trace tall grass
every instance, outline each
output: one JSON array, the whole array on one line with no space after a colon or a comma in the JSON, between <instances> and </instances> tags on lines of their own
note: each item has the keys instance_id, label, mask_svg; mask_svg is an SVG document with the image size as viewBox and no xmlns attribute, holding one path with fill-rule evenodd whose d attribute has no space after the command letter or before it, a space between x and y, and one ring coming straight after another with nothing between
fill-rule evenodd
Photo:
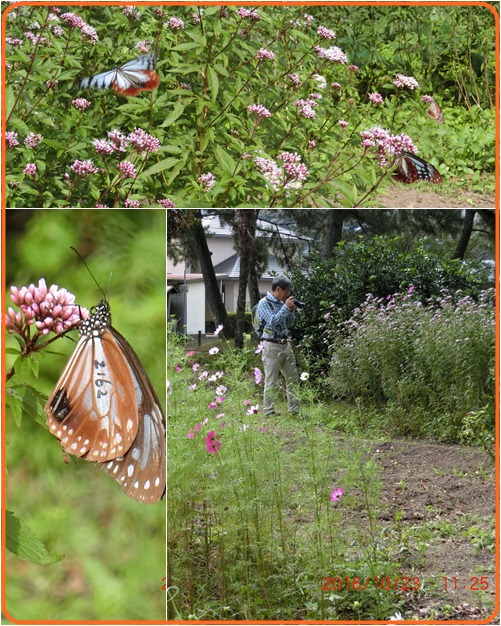
<instances>
[{"instance_id":1,"label":"tall grass","mask_svg":"<svg viewBox=\"0 0 501 626\"><path fill-rule=\"evenodd\" d=\"M315 389L305 382L300 391L303 410L300 416L285 416L271 421L259 410L263 385L255 382L254 368L261 364L252 347L239 352L223 345L219 354L185 353L183 341L170 335L169 376L171 393L168 404L168 608L170 619L387 619L398 607L394 590L380 591L372 584L362 593L350 583L354 577L394 576L396 566L383 554L377 516L380 486L378 470L365 445L356 440L341 441L315 424L321 423L327 407L318 403ZM326 577L348 578L348 589L324 589ZM341 487L345 493L338 501L331 501L330 492ZM279 407L285 410L283 399Z\"/></svg>"},{"instance_id":2,"label":"tall grass","mask_svg":"<svg viewBox=\"0 0 501 626\"><path fill-rule=\"evenodd\" d=\"M492 305L493 291L489 290L481 293L478 301L460 294L442 293L441 297L430 301L424 305L410 293L396 294L382 300L369 295L349 320L330 332L332 358L330 379L332 394L384 411L394 433L419 436L426 435L453 441L459 441L468 412L483 410L484 427L493 430L495 312Z\"/></svg>"}]
</instances>

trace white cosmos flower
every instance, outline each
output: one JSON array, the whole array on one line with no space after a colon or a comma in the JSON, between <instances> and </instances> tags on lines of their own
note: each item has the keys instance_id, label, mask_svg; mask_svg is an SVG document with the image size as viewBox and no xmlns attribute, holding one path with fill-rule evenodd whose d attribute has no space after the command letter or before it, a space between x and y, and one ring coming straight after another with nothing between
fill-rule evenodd
<instances>
[{"instance_id":1,"label":"white cosmos flower","mask_svg":"<svg viewBox=\"0 0 501 626\"><path fill-rule=\"evenodd\" d=\"M310 375L309 374L308 372L302 372L300 376L300 378L303 382L304 381L308 380Z\"/></svg>"}]
</instances>

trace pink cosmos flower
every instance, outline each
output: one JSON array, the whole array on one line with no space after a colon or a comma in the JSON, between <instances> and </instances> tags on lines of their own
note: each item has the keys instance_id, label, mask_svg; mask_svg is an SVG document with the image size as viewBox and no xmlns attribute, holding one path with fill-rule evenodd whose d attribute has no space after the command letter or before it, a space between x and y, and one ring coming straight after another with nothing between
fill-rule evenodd
<instances>
[{"instance_id":1,"label":"pink cosmos flower","mask_svg":"<svg viewBox=\"0 0 501 626\"><path fill-rule=\"evenodd\" d=\"M209 403L208 408L212 409L217 407L217 403L213 401Z\"/></svg>"},{"instance_id":2,"label":"pink cosmos flower","mask_svg":"<svg viewBox=\"0 0 501 626\"><path fill-rule=\"evenodd\" d=\"M214 429L207 434L206 439L206 444L205 442L206 449L209 453L216 454L218 453L221 447L221 442L216 439L216 434Z\"/></svg>"},{"instance_id":3,"label":"pink cosmos flower","mask_svg":"<svg viewBox=\"0 0 501 626\"><path fill-rule=\"evenodd\" d=\"M330 498L332 502L335 502L339 500L344 494L344 490L341 488L335 488L330 494Z\"/></svg>"},{"instance_id":4,"label":"pink cosmos flower","mask_svg":"<svg viewBox=\"0 0 501 626\"><path fill-rule=\"evenodd\" d=\"M256 367L254 370L255 382L256 385L260 384L260 383L262 379L262 373L260 369Z\"/></svg>"}]
</instances>

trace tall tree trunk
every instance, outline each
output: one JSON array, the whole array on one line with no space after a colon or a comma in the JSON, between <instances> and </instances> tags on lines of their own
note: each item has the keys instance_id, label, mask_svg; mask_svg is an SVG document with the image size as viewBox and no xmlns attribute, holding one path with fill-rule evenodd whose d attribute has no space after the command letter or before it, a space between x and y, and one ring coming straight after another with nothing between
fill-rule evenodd
<instances>
[{"instance_id":1,"label":"tall tree trunk","mask_svg":"<svg viewBox=\"0 0 501 626\"><path fill-rule=\"evenodd\" d=\"M211 255L207 242L205 233L203 228L201 212L199 210L197 217L192 228L192 232L197 255L203 276L205 286L206 296L210 309L214 317L216 326L222 324L226 324L227 314L222 298L212 262Z\"/></svg>"},{"instance_id":2,"label":"tall tree trunk","mask_svg":"<svg viewBox=\"0 0 501 626\"><path fill-rule=\"evenodd\" d=\"M477 212L473 209L466 209L464 214L463 225L460 237L455 251L452 258L457 259L464 259L469 241L472 233L475 214Z\"/></svg>"},{"instance_id":3,"label":"tall tree trunk","mask_svg":"<svg viewBox=\"0 0 501 626\"><path fill-rule=\"evenodd\" d=\"M251 252L248 279L248 288L250 300L250 306L251 310L260 299L260 294L258 281L259 281L256 253L256 224L259 213L259 209L255 209L255 218L253 226L250 227L250 233L253 240L253 244L251 247Z\"/></svg>"},{"instance_id":4,"label":"tall tree trunk","mask_svg":"<svg viewBox=\"0 0 501 626\"><path fill-rule=\"evenodd\" d=\"M342 237L342 231L344 219L346 215L345 211L341 209L332 209L328 211L326 230L324 237L321 258L325 260L331 257L335 245L341 241Z\"/></svg>"},{"instance_id":5,"label":"tall tree trunk","mask_svg":"<svg viewBox=\"0 0 501 626\"><path fill-rule=\"evenodd\" d=\"M237 220L238 220L236 232L238 239L238 248L240 252L240 266L239 285L237 303L235 338L235 347L242 350L244 342L244 334L246 295L251 259L253 251L255 239L251 233L255 233L256 225L256 209L242 209L237 211Z\"/></svg>"}]
</instances>

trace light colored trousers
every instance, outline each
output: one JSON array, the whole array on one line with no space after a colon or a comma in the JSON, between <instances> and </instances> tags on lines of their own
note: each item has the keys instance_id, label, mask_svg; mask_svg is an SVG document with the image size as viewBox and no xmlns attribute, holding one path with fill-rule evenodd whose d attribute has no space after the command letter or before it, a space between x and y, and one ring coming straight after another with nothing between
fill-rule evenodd
<instances>
[{"instance_id":1,"label":"light colored trousers","mask_svg":"<svg viewBox=\"0 0 501 626\"><path fill-rule=\"evenodd\" d=\"M265 373L265 382L263 404L263 410L265 414L269 413L274 411L275 392L278 381L279 373L282 373L286 382L286 391L288 408L290 412L295 413L300 410L300 406L297 393L299 378L297 370L295 357L290 343L280 344L264 341L263 344L262 359Z\"/></svg>"}]
</instances>

